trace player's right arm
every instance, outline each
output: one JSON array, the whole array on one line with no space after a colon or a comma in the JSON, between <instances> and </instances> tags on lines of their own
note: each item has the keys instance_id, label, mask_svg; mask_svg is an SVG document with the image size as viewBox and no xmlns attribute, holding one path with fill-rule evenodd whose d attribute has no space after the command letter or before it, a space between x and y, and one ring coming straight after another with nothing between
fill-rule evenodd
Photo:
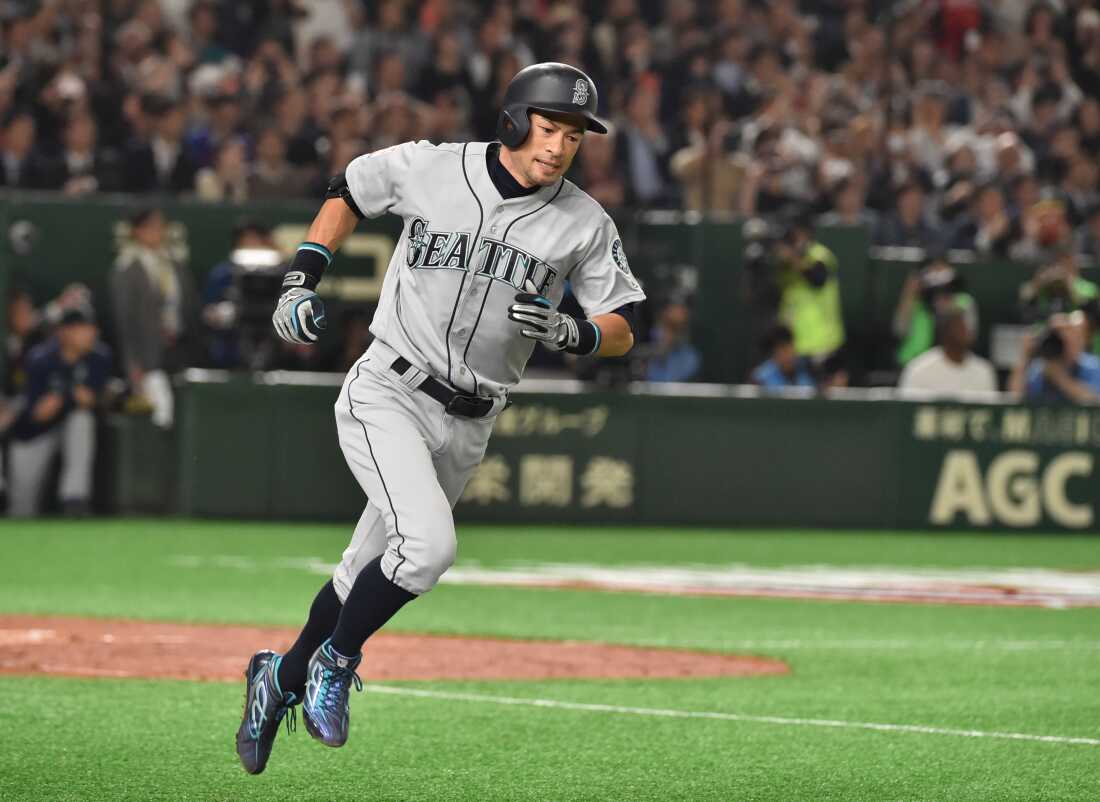
<instances>
[{"instance_id":1,"label":"player's right arm","mask_svg":"<svg viewBox=\"0 0 1100 802\"><path fill-rule=\"evenodd\" d=\"M305 241L300 245L284 278L280 295L273 316L273 326L281 338L291 343L308 344L315 342L327 326L323 303L315 291L324 271L331 263L333 254L355 228L359 218L342 198L327 198L311 224Z\"/></svg>"},{"instance_id":2,"label":"player's right arm","mask_svg":"<svg viewBox=\"0 0 1100 802\"><path fill-rule=\"evenodd\" d=\"M358 157L350 162L344 172L332 179L327 190L325 201L309 228L306 239L299 247L284 278L282 289L273 317L273 326L280 337L289 342L303 344L315 343L326 326L324 307L315 290L324 272L331 263L335 252L352 232L360 219L394 211L400 195L399 176L404 174L408 164L411 142Z\"/></svg>"}]
</instances>

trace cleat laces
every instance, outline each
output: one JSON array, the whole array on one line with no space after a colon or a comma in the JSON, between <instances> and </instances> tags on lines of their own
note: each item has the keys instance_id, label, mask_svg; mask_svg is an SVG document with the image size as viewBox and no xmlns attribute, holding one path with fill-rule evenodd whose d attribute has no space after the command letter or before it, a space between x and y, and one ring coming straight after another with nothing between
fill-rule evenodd
<instances>
[{"instance_id":1,"label":"cleat laces","mask_svg":"<svg viewBox=\"0 0 1100 802\"><path fill-rule=\"evenodd\" d=\"M346 696L349 684L353 684L358 692L363 691L363 684L355 669L326 665L322 667L323 673L321 684L317 697L316 706L327 711L337 710L341 696Z\"/></svg>"},{"instance_id":2,"label":"cleat laces","mask_svg":"<svg viewBox=\"0 0 1100 802\"><path fill-rule=\"evenodd\" d=\"M294 698L294 694L288 694L289 700L286 707L284 708L285 712L284 714L287 727L287 731L288 735L297 730L297 719L295 706L293 706Z\"/></svg>"}]
</instances>

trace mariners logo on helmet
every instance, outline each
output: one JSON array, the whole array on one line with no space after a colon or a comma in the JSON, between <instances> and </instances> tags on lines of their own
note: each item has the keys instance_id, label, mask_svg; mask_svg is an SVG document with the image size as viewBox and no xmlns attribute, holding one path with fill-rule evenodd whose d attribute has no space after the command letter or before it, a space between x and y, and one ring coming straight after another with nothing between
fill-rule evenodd
<instances>
[{"instance_id":1,"label":"mariners logo on helmet","mask_svg":"<svg viewBox=\"0 0 1100 802\"><path fill-rule=\"evenodd\" d=\"M584 106L588 102L589 90L588 82L585 79L581 78L575 81L572 101L574 105Z\"/></svg>"}]
</instances>

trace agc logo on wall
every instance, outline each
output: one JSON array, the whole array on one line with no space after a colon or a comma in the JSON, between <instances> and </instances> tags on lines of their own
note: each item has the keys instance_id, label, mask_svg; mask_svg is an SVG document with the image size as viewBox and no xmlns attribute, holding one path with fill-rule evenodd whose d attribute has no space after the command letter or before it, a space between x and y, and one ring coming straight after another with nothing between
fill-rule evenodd
<instances>
[{"instance_id":1,"label":"agc logo on wall","mask_svg":"<svg viewBox=\"0 0 1100 802\"><path fill-rule=\"evenodd\" d=\"M1038 526L1045 518L1058 525L1076 529L1089 528L1094 522L1094 501L1099 495L1085 489L1084 480L1092 478L1093 453L1082 451L1067 451L1051 459L1044 468L1038 452L1020 449L1005 451L993 458L984 473L973 450L958 449L947 452L942 464L929 513L929 522L935 525L951 525L960 514L964 521L975 526L998 524L1013 527ZM1070 499L1068 484L1075 478L1076 499Z\"/></svg>"}]
</instances>

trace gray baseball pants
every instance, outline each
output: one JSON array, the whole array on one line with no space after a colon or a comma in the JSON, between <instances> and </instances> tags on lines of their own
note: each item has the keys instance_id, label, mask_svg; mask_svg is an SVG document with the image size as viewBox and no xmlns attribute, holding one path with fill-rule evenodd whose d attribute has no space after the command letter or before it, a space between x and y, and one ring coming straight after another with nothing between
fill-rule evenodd
<instances>
[{"instance_id":1,"label":"gray baseball pants","mask_svg":"<svg viewBox=\"0 0 1100 802\"><path fill-rule=\"evenodd\" d=\"M502 399L486 418L472 419L449 415L440 403L416 388L425 376L415 366L401 376L390 369L397 354L377 340L348 373L335 406L339 442L348 465L369 499L333 577L334 588L343 602L362 568L381 553L381 571L396 585L416 595L429 591L455 560L457 545L452 511L467 482L483 458L496 415L504 406Z\"/></svg>"},{"instance_id":2,"label":"gray baseball pants","mask_svg":"<svg viewBox=\"0 0 1100 802\"><path fill-rule=\"evenodd\" d=\"M51 462L60 451L62 463L58 494L63 501L89 501L91 494L96 432L94 415L87 410L79 409L70 412L60 425L28 441L12 440L9 446L9 514L14 517L34 516L40 513L44 487Z\"/></svg>"}]
</instances>

